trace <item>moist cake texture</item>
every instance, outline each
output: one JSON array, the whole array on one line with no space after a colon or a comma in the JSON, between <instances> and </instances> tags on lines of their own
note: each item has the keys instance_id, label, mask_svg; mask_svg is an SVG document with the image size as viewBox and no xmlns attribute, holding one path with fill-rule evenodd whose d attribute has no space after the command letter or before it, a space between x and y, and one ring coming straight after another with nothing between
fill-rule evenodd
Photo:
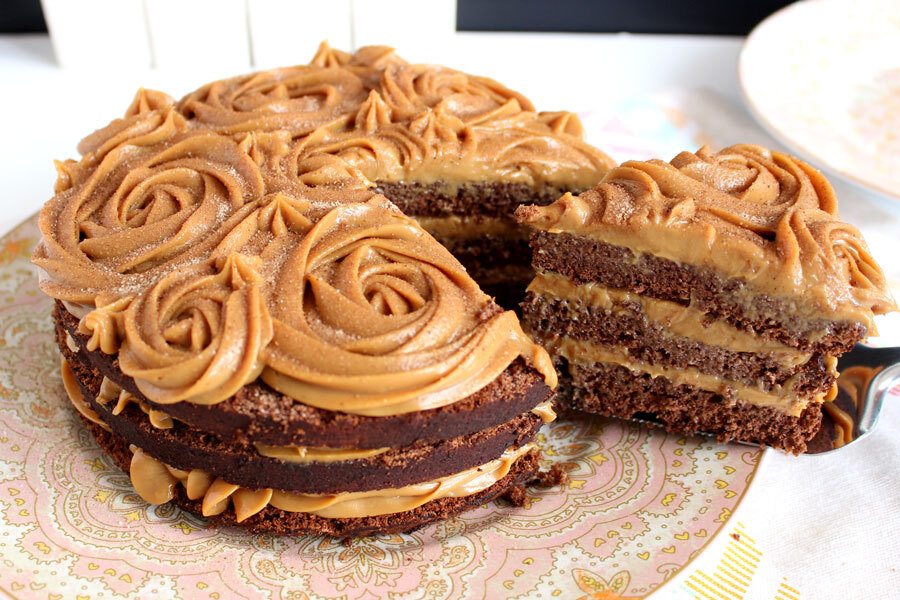
<instances>
[{"instance_id":1,"label":"moist cake texture","mask_svg":"<svg viewBox=\"0 0 900 600\"><path fill-rule=\"evenodd\" d=\"M539 457L534 440L541 424L555 417L550 399L557 377L549 355L524 333L515 314L500 307L427 229L485 273L508 269L493 256L525 243L510 214L522 202L549 202L562 191L589 188L609 165L606 156L582 142L577 118L567 113L537 113L525 98L491 80L443 68L407 64L387 48L366 47L351 55L322 46L311 64L257 73L206 85L177 102L160 92L141 90L124 116L81 141L81 159L59 162L56 192L38 217L43 237L32 259L44 272L41 288L55 300L53 313L66 393L102 446L130 475L138 493L150 503L173 502L220 522L275 533L321 533L343 537L409 530L513 492L537 475ZM421 224L400 211L390 198L421 219Z\"/></svg>"},{"instance_id":2,"label":"moist cake texture","mask_svg":"<svg viewBox=\"0 0 900 600\"><path fill-rule=\"evenodd\" d=\"M696 153L683 152L671 161L627 162L609 172L595 188L576 197L568 193L551 205L521 207L515 212L519 221L532 227L533 265L537 273L522 304L525 325L563 368L569 402L573 408L612 416L655 420L678 432L714 432L720 439L754 441L800 453L819 428L822 403L834 397L837 358L874 330L873 315L894 309L882 274L857 230L839 219L834 191L818 171L793 157L756 146L738 145L714 153L705 147Z\"/></svg>"}]
</instances>

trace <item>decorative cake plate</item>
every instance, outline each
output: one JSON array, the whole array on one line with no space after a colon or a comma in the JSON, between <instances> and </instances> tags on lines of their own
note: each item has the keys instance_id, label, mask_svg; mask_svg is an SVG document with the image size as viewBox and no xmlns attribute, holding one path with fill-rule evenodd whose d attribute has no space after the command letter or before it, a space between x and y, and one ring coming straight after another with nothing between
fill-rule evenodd
<instances>
[{"instance_id":1,"label":"decorative cake plate","mask_svg":"<svg viewBox=\"0 0 900 600\"><path fill-rule=\"evenodd\" d=\"M790 5L767 18L748 37L740 58L740 82L747 106L764 128L791 151L829 172L876 192L900 199L900 95L900 4L894 0L814 0Z\"/></svg>"},{"instance_id":2,"label":"decorative cake plate","mask_svg":"<svg viewBox=\"0 0 900 600\"><path fill-rule=\"evenodd\" d=\"M616 421L559 421L544 428L539 438L546 460L566 465L571 480L564 489L530 489L526 506L519 508L500 502L409 534L362 539L349 544L323 537L277 537L209 527L206 521L170 506L150 507L132 490L128 476L104 456L67 401L60 378L48 299L38 289L36 272L28 260L39 235L34 217L0 239L0 562L0 595L19 599L157 597L190 598L356 598L557 597L634 598L647 596L691 562L723 528L748 489L759 466L761 451L745 446L721 445L707 439L675 436Z\"/></svg>"}]
</instances>

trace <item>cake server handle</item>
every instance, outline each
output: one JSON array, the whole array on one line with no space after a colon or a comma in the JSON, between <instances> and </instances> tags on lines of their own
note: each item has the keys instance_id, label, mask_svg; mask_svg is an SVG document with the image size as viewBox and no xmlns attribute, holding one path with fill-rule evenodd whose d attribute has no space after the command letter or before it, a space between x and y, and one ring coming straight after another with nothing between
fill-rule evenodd
<instances>
[{"instance_id":1,"label":"cake server handle","mask_svg":"<svg viewBox=\"0 0 900 600\"><path fill-rule=\"evenodd\" d=\"M885 400L892 390L900 384L900 347L872 347L861 344L857 344L852 351L841 357L838 364L839 380L853 369L861 367L870 370L878 369L874 376L868 378L858 393L859 400L849 441L841 445L833 444L829 447L810 448L807 454L824 454L847 447L871 433L875 428ZM828 418L827 411L823 418Z\"/></svg>"},{"instance_id":2,"label":"cake server handle","mask_svg":"<svg viewBox=\"0 0 900 600\"><path fill-rule=\"evenodd\" d=\"M860 411L854 441L858 440L868 434L874 429L883 406L884 401L893 389L900 384L900 347L876 348L860 345L853 352L859 351L861 359L866 360L865 366L875 367L882 366L882 370L870 381L865 392L863 404Z\"/></svg>"}]
</instances>

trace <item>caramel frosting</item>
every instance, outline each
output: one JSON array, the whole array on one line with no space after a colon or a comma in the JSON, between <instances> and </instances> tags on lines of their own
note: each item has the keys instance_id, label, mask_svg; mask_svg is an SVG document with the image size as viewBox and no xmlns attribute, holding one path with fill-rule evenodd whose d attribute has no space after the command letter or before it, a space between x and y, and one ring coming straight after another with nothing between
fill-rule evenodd
<instances>
[{"instance_id":1,"label":"caramel frosting","mask_svg":"<svg viewBox=\"0 0 900 600\"><path fill-rule=\"evenodd\" d=\"M80 414L89 421L98 425L107 431L111 431L109 427L89 405L85 399L72 370L65 358L61 358L60 370L62 382L68 398L73 405Z\"/></svg>"},{"instance_id":2,"label":"caramel frosting","mask_svg":"<svg viewBox=\"0 0 900 600\"><path fill-rule=\"evenodd\" d=\"M836 385L848 396L850 407L857 413L865 401L864 394L871 381L884 367L875 368L858 365L846 369L841 372ZM823 405L823 409L832 420L834 427L834 434L833 443L835 448L841 447L854 441L854 431L857 415L852 415L834 402L828 402Z\"/></svg>"},{"instance_id":3,"label":"caramel frosting","mask_svg":"<svg viewBox=\"0 0 900 600\"><path fill-rule=\"evenodd\" d=\"M428 232L441 240L463 240L478 239L488 236L506 239L527 239L527 231L508 218L499 217L471 216L450 215L445 217L427 217L417 216L416 221Z\"/></svg>"},{"instance_id":4,"label":"caramel frosting","mask_svg":"<svg viewBox=\"0 0 900 600\"><path fill-rule=\"evenodd\" d=\"M243 521L269 506L288 512L308 513L327 518L357 518L409 511L437 499L472 495L490 487L507 475L516 460L535 449L537 445L530 443L514 449L508 449L498 458L483 465L431 481L397 488L323 495L304 494L270 489L252 490L234 485L198 469L187 471L176 469L151 457L135 446L131 447L133 453L130 474L134 488L143 499L151 504L162 504L174 499L176 486L181 485L189 499L202 501L202 516L220 515L232 505L238 523Z\"/></svg>"},{"instance_id":5,"label":"caramel frosting","mask_svg":"<svg viewBox=\"0 0 900 600\"><path fill-rule=\"evenodd\" d=\"M101 405L105 405L115 400L115 404L110 412L117 417L131 404L136 404L144 412L152 426L158 429L170 429L174 427L174 419L166 413L152 408L145 402L140 400L111 380L104 376L101 381L101 385L95 400Z\"/></svg>"},{"instance_id":6,"label":"caramel frosting","mask_svg":"<svg viewBox=\"0 0 900 600\"><path fill-rule=\"evenodd\" d=\"M791 156L752 145L736 145L715 153L705 147L694 153L682 152L669 163L657 160L643 162L629 161L608 172L595 188L576 197L569 193L548 207L522 207L516 212L519 221L552 233L566 232L593 237L605 242L679 262L712 268L726 277L743 279L759 291L777 297L799 297L811 304L820 316L860 322L874 332L872 315L896 308L886 286L884 276L857 229L839 220L835 193L824 177L811 166Z\"/></svg>"},{"instance_id":7,"label":"caramel frosting","mask_svg":"<svg viewBox=\"0 0 900 600\"><path fill-rule=\"evenodd\" d=\"M824 394L819 394L811 398L798 396L794 390L800 375L793 376L783 383L768 390L700 371L696 367L677 368L651 364L636 360L629 356L626 349L612 348L587 341L563 336L545 339L544 344L551 353L565 358L572 364L593 364L598 362L621 365L633 371L644 372L653 377L664 377L676 385L687 385L726 396L731 396L750 405L771 407L793 416L799 416L810 402L820 403L833 398L836 388ZM837 359L827 356L826 363L829 371L836 376Z\"/></svg>"},{"instance_id":8,"label":"caramel frosting","mask_svg":"<svg viewBox=\"0 0 900 600\"><path fill-rule=\"evenodd\" d=\"M210 129L226 133L254 131L287 131L296 141L297 152L307 155L322 153L341 157L373 181L490 181L521 182L536 186L548 184L578 189L590 188L614 164L609 157L583 141L583 129L576 115L564 112L536 112L529 99L488 78L468 75L446 67L408 64L387 47L365 47L353 55L333 50L323 44L311 64L262 72L208 84L184 98L178 105L182 114Z\"/></svg>"},{"instance_id":9,"label":"caramel frosting","mask_svg":"<svg viewBox=\"0 0 900 600\"><path fill-rule=\"evenodd\" d=\"M544 424L550 423L556 420L557 414L554 409L552 400L548 400L531 409L531 413L541 418Z\"/></svg>"},{"instance_id":10,"label":"caramel frosting","mask_svg":"<svg viewBox=\"0 0 900 600\"><path fill-rule=\"evenodd\" d=\"M578 118L568 113L537 113L525 97L491 80L439 67L409 65L385 47L366 47L351 55L322 46L311 64L249 75L209 84L178 102L158 91L140 90L124 116L81 141L82 159L59 162L56 192L38 217L43 238L32 259L42 269L41 288L80 317L79 333L88 337L87 350L118 355L120 369L152 403L218 404L258 377L298 401L329 410L380 416L434 408L456 402L485 386L522 355L555 387L556 376L548 355L524 335L513 312L501 312L436 241L372 190L375 180L497 180L582 189L594 183L610 165L607 157L584 143Z\"/></svg>"},{"instance_id":11,"label":"caramel frosting","mask_svg":"<svg viewBox=\"0 0 900 600\"><path fill-rule=\"evenodd\" d=\"M273 446L261 444L255 444L257 451L264 456L288 462L303 464L314 463L332 463L344 461L371 458L388 452L391 448L364 449L342 448L319 448L303 446Z\"/></svg>"},{"instance_id":12,"label":"caramel frosting","mask_svg":"<svg viewBox=\"0 0 900 600\"><path fill-rule=\"evenodd\" d=\"M227 250L228 242L239 245L229 234L241 233L236 227L257 205L265 190L260 167L237 142L216 134L198 133L174 143L143 147L124 144L109 152L80 184L59 193L44 206L39 218L43 239L35 253L34 262L48 273L41 286L51 297L82 304L95 304L98 298L114 298L139 291L178 265L191 263Z\"/></svg>"},{"instance_id":13,"label":"caramel frosting","mask_svg":"<svg viewBox=\"0 0 900 600\"><path fill-rule=\"evenodd\" d=\"M721 320L711 320L703 311L673 302L657 299L607 287L597 283L575 284L569 279L554 273L539 272L528 287L528 291L539 295L576 302L579 306L583 305L607 311L628 310L632 307L638 307L648 320L664 328L668 334L691 339L710 346L726 348L734 352L767 353L787 368L798 366L808 361L812 354L799 351L778 341L764 338L736 328Z\"/></svg>"}]
</instances>

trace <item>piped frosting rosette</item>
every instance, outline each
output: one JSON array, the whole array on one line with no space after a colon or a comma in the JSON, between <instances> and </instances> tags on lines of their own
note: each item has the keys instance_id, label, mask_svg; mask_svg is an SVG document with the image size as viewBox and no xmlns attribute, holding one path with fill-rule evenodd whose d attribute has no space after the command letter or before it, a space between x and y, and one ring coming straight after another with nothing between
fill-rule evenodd
<instances>
[{"instance_id":1,"label":"piped frosting rosette","mask_svg":"<svg viewBox=\"0 0 900 600\"><path fill-rule=\"evenodd\" d=\"M364 101L358 98L355 110L298 140L294 152L303 154L316 153L338 156L357 169L370 181L397 181L432 178L451 182L469 180L518 182L529 185L540 185L551 178L556 184L585 189L597 182L598 175L613 166L611 158L582 141L583 131L577 116L571 113L537 113L527 98L488 78L473 76L448 68L389 61L380 72L380 80L371 84Z\"/></svg>"},{"instance_id":2,"label":"piped frosting rosette","mask_svg":"<svg viewBox=\"0 0 900 600\"><path fill-rule=\"evenodd\" d=\"M125 144L110 151L82 184L58 194L43 209L39 221L43 239L33 261L49 274L43 286L51 296L67 301L93 306L98 295L107 298L134 293L177 265L204 259L217 249L220 254L245 242L231 234L237 224L256 208L257 200L264 196L264 184L259 166L235 140L212 133L199 133L173 143L147 148Z\"/></svg>"},{"instance_id":3,"label":"piped frosting rosette","mask_svg":"<svg viewBox=\"0 0 900 600\"><path fill-rule=\"evenodd\" d=\"M112 150L126 144L141 147L163 143L188 129L187 121L176 111L174 100L162 92L144 89L140 89L123 117L96 131L83 139L77 147L83 158L78 161L70 159L56 162L58 176L55 188L56 193L62 192L83 182L91 170Z\"/></svg>"},{"instance_id":4,"label":"piped frosting rosette","mask_svg":"<svg viewBox=\"0 0 900 600\"><path fill-rule=\"evenodd\" d=\"M441 407L471 395L494 380L517 356L525 356L553 387L557 378L547 355L522 332L514 313L497 310L448 251L381 197L368 202L335 208L318 221L281 267L272 297L273 340L268 350L262 379L276 390L315 407L360 415L383 416Z\"/></svg>"},{"instance_id":5,"label":"piped frosting rosette","mask_svg":"<svg viewBox=\"0 0 900 600\"><path fill-rule=\"evenodd\" d=\"M391 48L375 46L363 48L354 54L333 50L323 42L311 64L271 70L210 83L185 97L178 105L181 113L211 129L225 133L285 130L295 137L306 134L351 112L365 99L369 89L377 85L380 73L389 64L403 63Z\"/></svg>"},{"instance_id":6,"label":"piped frosting rosette","mask_svg":"<svg viewBox=\"0 0 900 600\"><path fill-rule=\"evenodd\" d=\"M263 353L273 334L259 258L230 253L230 255L174 271L134 298L123 298L86 316L80 324L81 331L92 336L88 345L115 351L121 339L118 359L122 373L133 378L139 390L149 399L162 405L183 401L199 404L215 404L231 396L244 385L256 379L263 369Z\"/></svg>"}]
</instances>

